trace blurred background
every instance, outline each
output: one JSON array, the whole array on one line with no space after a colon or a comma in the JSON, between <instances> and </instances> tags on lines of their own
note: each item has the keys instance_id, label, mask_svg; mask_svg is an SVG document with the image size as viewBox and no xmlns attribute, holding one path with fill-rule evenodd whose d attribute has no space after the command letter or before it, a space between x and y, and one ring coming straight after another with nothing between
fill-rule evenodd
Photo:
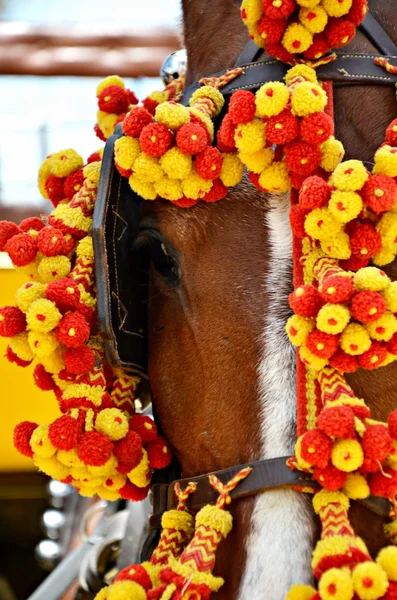
<instances>
[{"instance_id":1,"label":"blurred background","mask_svg":"<svg viewBox=\"0 0 397 600\"><path fill-rule=\"evenodd\" d=\"M72 146L85 158L101 146L93 131L96 109L95 88L100 79L111 74L119 74L140 99L162 86L158 76L161 63L169 53L179 48L180 0L51 0L0 0L0 218L19 223L24 217L45 215L50 209L50 203L40 197L36 183L38 167L48 153ZM50 421L57 416L56 402L52 394L47 395L34 386L31 369L21 369L3 359L7 342L0 338L0 395L2 411L0 432L0 600L25 600L66 551L73 533L63 531L65 516L74 512L74 500L66 488L49 487L48 478L33 471L31 461L22 457L12 447L12 433L16 422L26 419L40 423ZM14 303L15 290L25 281L24 277L12 270L5 256L0 253L0 306Z\"/></svg>"}]
</instances>

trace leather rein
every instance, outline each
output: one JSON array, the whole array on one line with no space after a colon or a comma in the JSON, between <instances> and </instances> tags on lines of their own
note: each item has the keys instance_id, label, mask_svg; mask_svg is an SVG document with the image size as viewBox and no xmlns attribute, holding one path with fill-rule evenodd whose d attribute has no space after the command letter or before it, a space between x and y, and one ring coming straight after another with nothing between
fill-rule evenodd
<instances>
[{"instance_id":1,"label":"leather rein","mask_svg":"<svg viewBox=\"0 0 397 600\"><path fill-rule=\"evenodd\" d=\"M397 73L389 72L374 62L380 57L397 61L397 47L375 18L369 12L360 28L367 38L377 49L379 53L354 53L338 52L335 60L316 69L319 80L331 80L336 87L351 85L380 85L393 86L397 85ZM312 478L311 474L291 469L288 465L290 456L261 460L223 469L214 473L224 485L244 467L251 466L252 472L229 494L233 500L259 494L272 489L281 488L291 488L299 491L318 489L319 485ZM164 512L177 507L177 498L174 492L176 483L184 489L189 482L195 482L197 486L195 493L189 497L188 506L191 511L197 511L205 505L215 503L219 493L212 488L209 482L209 473L183 479L172 479L175 475L175 464L168 470L168 479L172 483L154 483L151 487L153 512L149 519L149 533L142 549L141 560L148 560L161 530L161 518ZM268 58L259 61L262 51L249 40L236 62L235 67L242 67L243 72L220 90L227 100L236 90L256 90L268 81L282 81L289 67L276 59ZM372 496L358 502L379 516L387 519L391 505L387 499ZM194 91L200 87L200 83L196 82L185 89L181 101L186 106ZM221 71L211 76L220 77L227 71Z\"/></svg>"}]
</instances>

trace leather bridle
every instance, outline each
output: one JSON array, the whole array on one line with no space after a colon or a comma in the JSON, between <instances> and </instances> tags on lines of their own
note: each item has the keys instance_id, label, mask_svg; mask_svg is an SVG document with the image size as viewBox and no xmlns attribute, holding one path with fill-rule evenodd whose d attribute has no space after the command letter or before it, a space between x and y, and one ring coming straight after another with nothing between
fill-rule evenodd
<instances>
[{"instance_id":1,"label":"leather bridle","mask_svg":"<svg viewBox=\"0 0 397 600\"><path fill-rule=\"evenodd\" d=\"M356 53L338 52L335 60L316 69L317 77L321 80L332 81L336 87L351 85L372 85L393 86L397 84L397 74L389 73L373 61L381 55L397 63L397 47L373 16L369 12L360 28L380 53ZM220 470L215 473L222 483L226 483L243 468L247 466L253 467L250 475L239 484L230 494L232 500L255 495L276 488L291 488L299 490L310 488L314 490L320 486L312 479L311 474L291 469L288 465L289 456L252 462ZM183 489L190 482L195 482L197 486L195 493L190 496L187 507L195 512L205 505L215 503L218 495L209 482L209 473L198 476L175 480L170 483L156 483L152 484L153 513L149 520L149 535L142 549L141 560L148 560L161 529L161 518L164 511L177 507L177 500L174 489L177 482ZM234 66L243 68L243 72L221 89L227 101L236 90L250 90L254 92L267 81L282 81L289 67L277 60L270 58L258 60L262 52L249 40ZM371 496L359 502L378 516L387 518L390 511L390 502L383 498ZM201 84L197 82L185 88L181 102L186 105L194 92ZM220 71L211 77L221 77L227 71Z\"/></svg>"}]
</instances>

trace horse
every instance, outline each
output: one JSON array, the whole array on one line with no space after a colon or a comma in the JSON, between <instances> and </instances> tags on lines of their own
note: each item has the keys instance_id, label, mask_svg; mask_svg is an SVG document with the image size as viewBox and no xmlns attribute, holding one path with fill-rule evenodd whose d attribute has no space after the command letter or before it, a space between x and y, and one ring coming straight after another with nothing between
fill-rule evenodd
<instances>
[{"instance_id":1,"label":"horse","mask_svg":"<svg viewBox=\"0 0 397 600\"><path fill-rule=\"evenodd\" d=\"M283 330L289 314L288 295L292 289L291 231L289 224L289 197L272 197L256 190L245 180L222 201L214 204L200 203L186 211L163 201L143 202L138 244L144 245L151 254L148 315L149 375L153 402L164 434L171 444L185 478L258 459L285 456L293 452L295 437L295 354ZM218 600L283 599L293 583L311 583L310 555L318 533L318 526L308 498L291 490L280 489L238 500L232 506L234 525L232 533L222 543L217 555L215 574L225 578L225 585L213 596ZM240 17L239 3L234 0L182 0L184 40L188 58L187 84L212 73L232 67L246 42L247 34ZM356 86L335 89L336 137L344 143L347 157L369 162L383 138L385 128L395 115L394 90L390 88ZM397 383L397 367L395 363L377 371L361 371L347 378L356 393L364 398L376 419L384 419L396 404L394 390ZM383 542L382 521L358 506L352 509L352 522L373 553ZM369 0L370 11L397 44L397 13L395 3L388 0ZM370 41L360 31L346 49L357 52L375 51ZM385 270L392 279L397 279L397 266L395 262Z\"/></svg>"}]
</instances>

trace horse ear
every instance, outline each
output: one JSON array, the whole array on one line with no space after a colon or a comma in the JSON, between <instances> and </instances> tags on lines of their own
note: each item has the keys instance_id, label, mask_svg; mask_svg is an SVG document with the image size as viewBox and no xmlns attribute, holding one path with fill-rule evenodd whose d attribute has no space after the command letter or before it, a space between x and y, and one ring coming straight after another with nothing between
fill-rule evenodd
<instances>
[{"instance_id":1,"label":"horse ear","mask_svg":"<svg viewBox=\"0 0 397 600\"><path fill-rule=\"evenodd\" d=\"M114 160L114 147L116 140L122 136L121 125L107 141L104 151L101 172L94 211L92 232L95 257L95 273L97 292L97 305L99 333L104 341L107 359L112 365L121 367L134 374L147 377L147 269L140 254L133 249L139 226L141 199L131 190L126 177L122 177L115 167Z\"/></svg>"}]
</instances>

